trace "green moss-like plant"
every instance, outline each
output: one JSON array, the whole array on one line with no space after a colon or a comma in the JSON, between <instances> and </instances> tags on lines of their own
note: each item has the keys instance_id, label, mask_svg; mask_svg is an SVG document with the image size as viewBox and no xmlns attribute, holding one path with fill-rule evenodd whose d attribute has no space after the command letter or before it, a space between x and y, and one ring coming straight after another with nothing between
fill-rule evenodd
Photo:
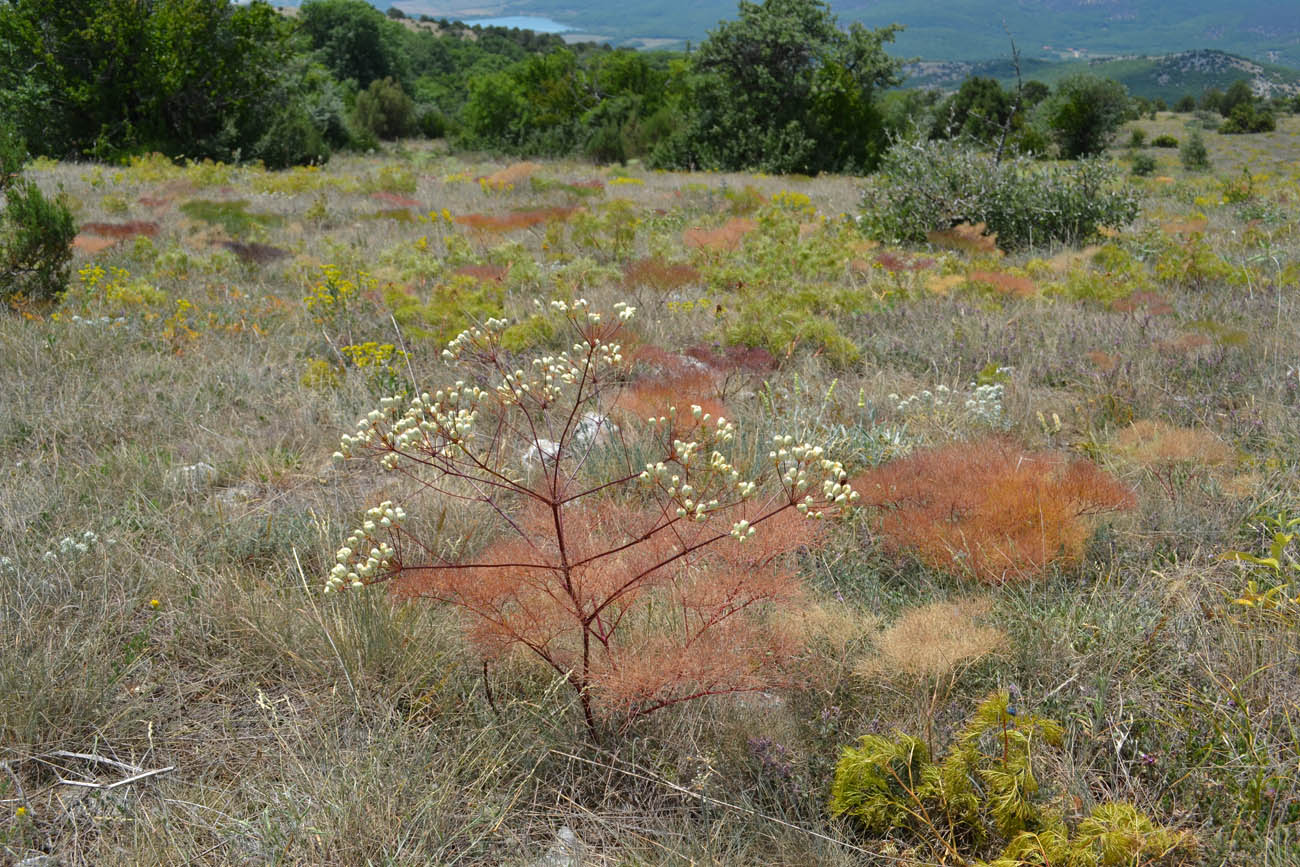
<instances>
[{"instance_id":1,"label":"green moss-like plant","mask_svg":"<svg viewBox=\"0 0 1300 867\"><path fill-rule=\"evenodd\" d=\"M829 805L832 815L853 819L866 833L880 836L901 833L931 847L937 855L961 863L1003 841L1002 853L982 867L1027 867L1031 865L1067 865L1071 867L1108 867L1133 864L1179 863L1195 849L1192 835L1158 826L1129 803L1102 804L1072 830L1059 813L1038 804L1039 783L1034 771L1035 757L1042 745L1059 746L1063 732L1059 723L1015 708L1007 692L998 692L981 703L940 764L933 762L923 741L901 732L891 738L871 734L860 738L856 747L845 747L837 764Z\"/></svg>"}]
</instances>

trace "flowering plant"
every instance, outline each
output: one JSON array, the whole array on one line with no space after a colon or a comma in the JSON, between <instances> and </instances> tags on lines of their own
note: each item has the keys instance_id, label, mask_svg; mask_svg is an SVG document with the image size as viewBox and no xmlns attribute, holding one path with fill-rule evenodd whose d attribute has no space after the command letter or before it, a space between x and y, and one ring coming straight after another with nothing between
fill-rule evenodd
<instances>
[{"instance_id":1,"label":"flowering plant","mask_svg":"<svg viewBox=\"0 0 1300 867\"><path fill-rule=\"evenodd\" d=\"M843 467L816 445L776 435L766 460L752 473L738 455L736 424L694 406L648 418L633 417L616 406L629 374L621 343L635 308L621 304L607 317L580 301L553 304L576 338L571 349L520 364L500 344L505 321L493 319L456 337L442 355L461 376L451 385L410 399L386 398L343 441L337 459L369 456L422 492L434 494L440 513L435 529L420 526L391 500L373 507L338 552L326 589L341 590L388 582L401 594L438 600L460 609L469 635L486 659L520 648L546 663L575 689L588 727L595 735L598 716L626 725L639 716L689 699L788 684L799 645L796 629L781 614L803 598L790 555L818 538L822 519L856 498Z\"/></svg>"}]
</instances>

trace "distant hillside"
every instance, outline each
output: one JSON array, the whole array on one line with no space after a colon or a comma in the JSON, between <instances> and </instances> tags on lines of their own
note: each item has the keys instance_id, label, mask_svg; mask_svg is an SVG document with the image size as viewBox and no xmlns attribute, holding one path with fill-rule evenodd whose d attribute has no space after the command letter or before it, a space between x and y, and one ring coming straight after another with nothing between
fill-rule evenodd
<instances>
[{"instance_id":1,"label":"distant hillside","mask_svg":"<svg viewBox=\"0 0 1300 867\"><path fill-rule=\"evenodd\" d=\"M1051 84L1072 73L1086 71L1124 83L1132 94L1150 99L1162 98L1171 103L1187 92L1197 96L1208 87L1225 89L1238 79L1248 79L1256 93L1263 96L1300 93L1300 70L1273 64L1261 63L1221 51L1197 50L1158 56L1140 56L1067 62L1051 62L1036 58L1025 58L1022 62L1023 77ZM907 86L928 86L951 90L972 74L998 79L1005 84L1014 83L1015 73L1009 59L979 62L917 62L909 65Z\"/></svg>"},{"instance_id":2,"label":"distant hillside","mask_svg":"<svg viewBox=\"0 0 1300 867\"><path fill-rule=\"evenodd\" d=\"M909 0L832 0L831 7L842 21L861 21L873 27L897 22L908 28L897 40L898 54L933 59L985 60L1005 56L1008 46L1004 25L1014 35L1025 56L1051 60L1082 59L1098 56L1158 55L1204 47L1256 59L1300 67L1300 3L1295 0L1239 0L1233 4L1215 0L993 0L947 0L928 4ZM603 0L373 0L382 9L394 4L407 12L466 18L508 15L544 16L574 28L576 32L600 35L614 42L650 40L700 40L720 20L736 17L736 0L671 0L634 4Z\"/></svg>"}]
</instances>

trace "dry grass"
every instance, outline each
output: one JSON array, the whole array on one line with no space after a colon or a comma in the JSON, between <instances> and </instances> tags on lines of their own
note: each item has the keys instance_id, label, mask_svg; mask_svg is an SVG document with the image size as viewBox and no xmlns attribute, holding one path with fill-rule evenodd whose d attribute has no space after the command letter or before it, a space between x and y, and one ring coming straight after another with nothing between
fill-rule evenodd
<instances>
[{"instance_id":1,"label":"dry grass","mask_svg":"<svg viewBox=\"0 0 1300 867\"><path fill-rule=\"evenodd\" d=\"M0 861L50 853L66 864L530 864L549 849L561 824L575 829L586 863L879 864L886 842L852 837L824 816L825 786L838 750L860 734L902 727L941 746L989 689L1015 683L1028 707L1067 724L1066 747L1040 782L1071 820L1101 798L1130 798L1156 818L1198 832L1207 864L1287 863L1296 849L1299 692L1296 628L1231 604L1263 572L1215 559L1229 548L1265 553L1251 513L1295 510L1300 481L1300 316L1293 289L1300 271L1296 120L1284 117L1277 135L1206 138L1215 172L1185 174L1170 151L1155 153L1163 179L1140 179L1141 224L1098 247L997 256L995 242L971 226L924 249L879 251L836 216L859 209L857 181L638 172L632 185L586 163L550 162L523 167L409 145L403 155L339 156L320 171L273 174L237 168L218 186L195 170L59 164L36 172L43 190L67 189L81 224L157 223L157 233L79 247L75 263L127 269L123 292L71 298L61 310L29 305L0 322L0 730ZM751 463L766 461L772 434L794 433L829 445L861 471L903 475L907 453L973 441L987 430L964 421L932 430L898 413L886 395L968 384L992 364L1007 371L1003 434L1028 461L957 471L952 463L915 477L931 493L986 491L1041 542L1041 518L1072 461L1091 457L1144 489L1132 518L1074 527L1011 568L973 538L960 508L915 524L938 543L933 557L900 556L868 535L869 514L799 556L810 605L781 625L802 637L801 687L667 711L619 743L589 744L563 685L507 658L485 671L445 610L377 595L324 599L315 591L341 535L364 506L404 493L394 476L339 470L328 461L340 435L400 383L442 381L436 346L393 324L387 304L409 284L431 300L459 270L515 320L537 312L533 302L584 295L603 308L638 291L638 358L622 376L637 413L682 400L713 401L758 434L737 445ZM790 358L725 342L739 312L756 308L770 329L824 318L860 350L860 360L832 369L809 334ZM181 218L174 206L195 198L251 202L249 212L278 218L238 240ZM803 217L734 222L727 192L751 186L757 206L783 190L802 192L829 222L807 233ZM379 282L329 318L302 303L326 263ZM1069 564L1031 582L988 585L978 607L959 602L958 552L983 552L987 577L1038 574L1042 563ZM1161 226L1183 222L1210 268L1194 281L1156 273L1170 242ZM411 359L382 375L341 361L335 347L369 342L405 346ZM55 756L57 750L94 754L161 774L95 796L57 779L114 783L122 767ZM1029 276L1041 291L1029 297L970 289L970 271ZM484 216L483 224L367 219L387 206ZM1223 204L1221 182L1253 172L1255 200ZM412 176L416 189L371 196L383 169ZM612 237L614 196L638 222L627 244ZM1141 127L1182 137L1184 119L1165 114ZM476 532L447 510L448 545ZM541 180L587 178L582 198ZM1128 253L1131 279L1096 261ZM888 668L889 677L858 678L861 666ZM412 517L432 533L437 510Z\"/></svg>"},{"instance_id":2,"label":"dry grass","mask_svg":"<svg viewBox=\"0 0 1300 867\"><path fill-rule=\"evenodd\" d=\"M860 675L870 679L882 677L931 681L944 679L1002 649L1006 636L995 628L981 624L981 620L990 610L990 600L977 598L953 602L938 602L910 609L875 639L876 655L860 664L857 670Z\"/></svg>"}]
</instances>

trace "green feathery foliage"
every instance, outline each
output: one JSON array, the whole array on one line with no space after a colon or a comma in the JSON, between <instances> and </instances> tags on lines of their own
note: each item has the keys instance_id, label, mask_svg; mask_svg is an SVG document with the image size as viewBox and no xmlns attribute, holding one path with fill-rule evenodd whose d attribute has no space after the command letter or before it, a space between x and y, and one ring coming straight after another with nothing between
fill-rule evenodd
<instances>
[{"instance_id":1,"label":"green feathery foliage","mask_svg":"<svg viewBox=\"0 0 1300 867\"><path fill-rule=\"evenodd\" d=\"M1015 709L1007 692L996 693L980 704L940 764L934 763L924 742L899 732L891 738L871 734L860 738L856 747L845 747L837 765L829 804L832 815L852 818L869 834L884 835L900 831L958 859L986 850L991 842L1006 841L1005 848L993 862L978 862L984 867L1027 867L1031 865L1069 865L1073 867L1172 863L1195 850L1192 835L1158 826L1127 802L1098 805L1072 832L1060 814L1035 802L1040 788L1033 766L1040 743L1059 747L1064 730L1056 721Z\"/></svg>"}]
</instances>

